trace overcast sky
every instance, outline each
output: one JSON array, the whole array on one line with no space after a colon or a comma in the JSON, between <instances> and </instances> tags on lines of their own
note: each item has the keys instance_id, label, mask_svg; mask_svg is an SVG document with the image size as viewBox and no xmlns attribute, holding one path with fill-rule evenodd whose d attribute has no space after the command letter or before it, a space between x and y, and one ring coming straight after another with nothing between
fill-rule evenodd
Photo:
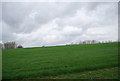
<instances>
[{"instance_id":1,"label":"overcast sky","mask_svg":"<svg viewBox=\"0 0 120 81\"><path fill-rule=\"evenodd\" d=\"M35 3L31 2L16 2L12 3L4 2L1 7L1 3L0 2L0 6L2 10L2 17L0 17L0 24L2 24L2 38L0 38L0 41L6 42L9 41L14 41L26 47L42 46L67 44L72 43L78 43L83 40L97 40L101 41L106 40L117 40L118 38L118 3L116 2L108 2L104 3L98 2L97 3L93 2L47 2L39 2Z\"/></svg>"}]
</instances>

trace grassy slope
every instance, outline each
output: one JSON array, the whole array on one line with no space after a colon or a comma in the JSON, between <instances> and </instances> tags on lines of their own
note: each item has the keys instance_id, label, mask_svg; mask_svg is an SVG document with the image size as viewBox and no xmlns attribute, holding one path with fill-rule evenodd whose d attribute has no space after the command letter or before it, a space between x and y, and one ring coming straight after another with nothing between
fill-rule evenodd
<instances>
[{"instance_id":1,"label":"grassy slope","mask_svg":"<svg viewBox=\"0 0 120 81\"><path fill-rule=\"evenodd\" d=\"M32 48L17 49L3 50L3 79L11 79L36 78L43 78L47 76L56 76L62 74L70 73L74 73L86 71L90 71L103 68L116 67L118 64L118 54L117 43L108 43L104 44L91 44L85 45L87 44L81 45L62 46L50 47Z\"/></svg>"}]
</instances>

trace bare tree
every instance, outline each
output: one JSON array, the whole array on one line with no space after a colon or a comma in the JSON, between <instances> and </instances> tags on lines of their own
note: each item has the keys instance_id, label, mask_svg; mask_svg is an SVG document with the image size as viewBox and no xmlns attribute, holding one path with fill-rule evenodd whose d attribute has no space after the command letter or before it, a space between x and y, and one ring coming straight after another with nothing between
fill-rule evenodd
<instances>
[{"instance_id":1,"label":"bare tree","mask_svg":"<svg viewBox=\"0 0 120 81\"><path fill-rule=\"evenodd\" d=\"M4 44L0 43L0 49L3 49L3 45Z\"/></svg>"},{"instance_id":2,"label":"bare tree","mask_svg":"<svg viewBox=\"0 0 120 81\"><path fill-rule=\"evenodd\" d=\"M17 47L17 44L14 42L8 42L4 43L4 48L7 49L12 49Z\"/></svg>"}]
</instances>

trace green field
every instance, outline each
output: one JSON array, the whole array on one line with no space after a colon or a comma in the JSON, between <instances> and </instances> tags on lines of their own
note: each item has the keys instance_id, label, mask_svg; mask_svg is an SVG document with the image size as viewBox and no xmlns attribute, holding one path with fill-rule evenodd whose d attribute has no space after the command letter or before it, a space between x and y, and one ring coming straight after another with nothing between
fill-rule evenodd
<instances>
[{"instance_id":1,"label":"green field","mask_svg":"<svg viewBox=\"0 0 120 81\"><path fill-rule=\"evenodd\" d=\"M90 44L72 45L61 46L45 47L26 48L13 49L5 50L2 51L3 67L3 79L31 79L50 78L65 78L69 79L73 78L82 79L82 78L87 79L94 78L92 79L98 78L117 79L118 77L118 43L104 43L102 44Z\"/></svg>"}]
</instances>

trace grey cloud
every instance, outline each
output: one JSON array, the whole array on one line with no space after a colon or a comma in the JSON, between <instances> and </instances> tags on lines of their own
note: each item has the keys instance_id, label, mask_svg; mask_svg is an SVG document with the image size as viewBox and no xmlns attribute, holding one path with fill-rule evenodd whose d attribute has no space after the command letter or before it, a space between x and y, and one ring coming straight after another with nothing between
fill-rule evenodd
<instances>
[{"instance_id":1,"label":"grey cloud","mask_svg":"<svg viewBox=\"0 0 120 81\"><path fill-rule=\"evenodd\" d=\"M26 16L27 14L28 16L29 10L28 6L24 3L14 3L10 2L12 3L3 3L2 6L2 11L3 15L2 13L3 21L4 21L8 24L13 27L17 27L18 25L22 23L22 22Z\"/></svg>"},{"instance_id":2,"label":"grey cloud","mask_svg":"<svg viewBox=\"0 0 120 81\"><path fill-rule=\"evenodd\" d=\"M66 12L68 12L68 6L65 5L70 5L70 3L65 4L67 3L22 3L12 2L10 3L3 3L2 7L2 11L3 15L2 14L3 20L4 22L9 25L13 28L14 27L13 31L19 32L23 32L23 28L21 31L22 26L21 28L21 24L25 24L24 23L27 25L24 25L25 29L29 28L25 26L29 26L30 29L28 30L30 31L34 30L32 29L36 27L37 28L37 26L35 26L35 24L40 25L42 25L48 22L56 17L62 16L66 13L67 13L66 15L70 14ZM30 15L33 15L34 17L33 19L29 18ZM34 22L32 25L31 21ZM19 27L19 31L18 29ZM26 32L28 32L27 30ZM34 14L35 13L37 14Z\"/></svg>"},{"instance_id":3,"label":"grey cloud","mask_svg":"<svg viewBox=\"0 0 120 81\"><path fill-rule=\"evenodd\" d=\"M0 22L2 22L2 3L0 1Z\"/></svg>"},{"instance_id":4,"label":"grey cloud","mask_svg":"<svg viewBox=\"0 0 120 81\"><path fill-rule=\"evenodd\" d=\"M0 1L0 43L2 40L2 3Z\"/></svg>"},{"instance_id":5,"label":"grey cloud","mask_svg":"<svg viewBox=\"0 0 120 81\"><path fill-rule=\"evenodd\" d=\"M117 3L91 3L93 2L87 3L74 3L76 2L70 3L61 2L59 3L44 3L40 2L42 3L3 3L2 13L3 13L2 17L3 19L3 41L15 41L21 44L26 47L33 46L52 45L57 45L70 43L72 42L77 43L81 40L95 39L96 40L116 40L117 38L117 23Z\"/></svg>"}]
</instances>

